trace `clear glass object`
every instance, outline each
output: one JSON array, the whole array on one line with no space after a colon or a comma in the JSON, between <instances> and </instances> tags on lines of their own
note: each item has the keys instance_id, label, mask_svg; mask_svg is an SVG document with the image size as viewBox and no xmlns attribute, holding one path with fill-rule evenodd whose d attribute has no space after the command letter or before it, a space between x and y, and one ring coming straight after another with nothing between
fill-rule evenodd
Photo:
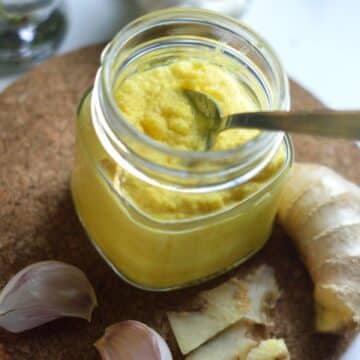
<instances>
[{"instance_id":1,"label":"clear glass object","mask_svg":"<svg viewBox=\"0 0 360 360\"><path fill-rule=\"evenodd\" d=\"M0 0L0 73L9 73L27 68L49 56L56 50L64 36L66 28L66 22L63 1L59 0Z\"/></svg>"},{"instance_id":2,"label":"clear glass object","mask_svg":"<svg viewBox=\"0 0 360 360\"><path fill-rule=\"evenodd\" d=\"M243 83L262 110L289 110L289 90L287 78L276 56L266 42L248 28L234 20L209 11L189 9L174 9L152 13L136 20L123 29L104 50L93 89L86 93L79 106L77 120L76 153L71 184L73 200L79 217L95 247L117 274L130 283L140 288L154 290L168 290L193 285L225 272L247 259L262 247L270 236L282 186L293 161L293 149L290 137L279 132L263 132L253 139L233 149L207 152L178 150L157 142L136 130L126 119L115 103L114 91L122 81L136 72L177 62L183 59L196 58L216 62L218 53L228 60L221 64ZM270 163L281 147L285 152L285 162L256 192L231 205L203 216L166 220L157 219L140 209L127 194L121 180L115 173L118 168L138 181L141 189L150 185L155 192L162 191L188 197L190 204L192 198L240 190Z\"/></svg>"}]
</instances>

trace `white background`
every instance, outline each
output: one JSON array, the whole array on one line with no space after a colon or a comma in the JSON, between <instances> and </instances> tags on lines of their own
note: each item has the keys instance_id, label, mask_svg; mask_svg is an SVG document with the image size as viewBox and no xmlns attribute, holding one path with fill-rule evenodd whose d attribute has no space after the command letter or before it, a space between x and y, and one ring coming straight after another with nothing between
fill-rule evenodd
<instances>
[{"instance_id":1,"label":"white background","mask_svg":"<svg viewBox=\"0 0 360 360\"><path fill-rule=\"evenodd\" d=\"M320 98L324 103L333 108L360 108L360 93L359 89L360 77L360 0L253 0L242 19L270 42L278 53L285 67L290 75ZM69 19L69 29L64 42L58 52L63 53L86 45L105 41L112 37L128 20L136 15L134 7L135 0L65 0L68 9ZM15 77L0 78L0 89L5 87Z\"/></svg>"},{"instance_id":2,"label":"white background","mask_svg":"<svg viewBox=\"0 0 360 360\"><path fill-rule=\"evenodd\" d=\"M278 53L289 74L318 97L327 105L333 108L360 108L360 0L253 0L242 19L269 41ZM135 16L134 4L135 0L65 0L68 12L69 22L68 33L58 53L64 53L86 45L107 41L126 23ZM360 359L360 337L343 358L349 360ZM14 80L14 76L0 78L0 90Z\"/></svg>"}]
</instances>

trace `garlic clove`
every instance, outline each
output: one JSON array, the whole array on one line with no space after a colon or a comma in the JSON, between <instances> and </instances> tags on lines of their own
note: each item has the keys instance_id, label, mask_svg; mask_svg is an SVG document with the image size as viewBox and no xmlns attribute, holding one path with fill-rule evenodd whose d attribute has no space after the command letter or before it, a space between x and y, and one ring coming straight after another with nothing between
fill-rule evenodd
<instances>
[{"instance_id":1,"label":"garlic clove","mask_svg":"<svg viewBox=\"0 0 360 360\"><path fill-rule=\"evenodd\" d=\"M159 360L172 360L172 356L166 343L160 335L152 329L141 322L129 320L115 324L106 328L105 333L95 344L95 346L101 355L103 360Z\"/></svg>"},{"instance_id":2,"label":"garlic clove","mask_svg":"<svg viewBox=\"0 0 360 360\"><path fill-rule=\"evenodd\" d=\"M56 261L43 261L28 266L19 272L9 281L0 294L0 327L15 333L21 332L41 325L52 320L62 317L78 317L90 321L92 312L97 304L96 296L92 286L83 272L76 267L68 264Z\"/></svg>"}]
</instances>

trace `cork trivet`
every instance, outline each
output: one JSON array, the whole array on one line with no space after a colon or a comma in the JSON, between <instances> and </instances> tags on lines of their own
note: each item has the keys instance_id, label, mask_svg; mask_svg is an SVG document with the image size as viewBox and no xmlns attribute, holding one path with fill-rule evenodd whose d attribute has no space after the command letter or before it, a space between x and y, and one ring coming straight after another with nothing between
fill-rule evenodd
<instances>
[{"instance_id":1,"label":"cork trivet","mask_svg":"<svg viewBox=\"0 0 360 360\"><path fill-rule=\"evenodd\" d=\"M22 78L0 95L0 286L4 285L10 277L23 267L39 260L54 259L71 263L79 267L87 274L97 293L99 306L95 311L91 323L76 319L61 319L19 335L13 335L0 329L0 359L61 359L99 359L93 344L103 333L106 326L125 319L136 319L144 322L158 330L167 339L176 360L182 358L172 335L164 311L176 308L200 290L214 285L232 275L244 273L259 263L268 263L274 267L283 293L275 312L275 326L270 331L272 335L285 338L292 354L292 359L306 360L336 359L347 341L347 337L314 334L313 326L312 284L292 245L280 227L276 225L270 241L259 254L230 274L205 285L191 289L162 294L140 291L126 284L115 275L91 246L75 214L69 191L69 180L73 156L75 109L83 93L91 84L98 65L100 47L91 47L50 60ZM294 136L297 160L310 160L330 165L354 181L360 182L360 152L351 142L317 139L307 136ZM320 103L301 87L292 82L293 109L323 107Z\"/></svg>"}]
</instances>

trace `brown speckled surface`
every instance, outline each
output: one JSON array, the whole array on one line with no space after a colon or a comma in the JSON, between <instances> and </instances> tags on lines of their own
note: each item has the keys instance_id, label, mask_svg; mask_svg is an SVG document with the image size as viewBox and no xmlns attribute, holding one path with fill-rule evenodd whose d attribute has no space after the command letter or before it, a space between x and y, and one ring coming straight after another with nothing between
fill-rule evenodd
<instances>
[{"instance_id":1,"label":"brown speckled surface","mask_svg":"<svg viewBox=\"0 0 360 360\"><path fill-rule=\"evenodd\" d=\"M75 215L69 192L69 184L74 138L74 120L76 106L85 90L92 82L98 62L99 47L90 47L47 62L26 75L0 95L0 286L4 285L12 275L26 265L42 259L57 259L77 265L87 274L95 288L99 302L91 323L75 319L62 319L20 335L13 335L0 330L0 360L51 359L98 359L97 354L92 344L101 335L107 325L125 319L137 319L155 327L166 337L173 351L175 359L181 359L164 314L167 309L176 307L202 288L211 286L227 277L201 287L165 294L155 294L134 289L118 279L99 257L88 241ZM316 335L312 329L313 314L312 309L311 283L290 242L281 229L276 226L272 238L263 251L246 264L233 272L240 274L259 263L267 262L275 268L278 280L283 290L283 295L275 311L275 327L269 331L274 335L285 338L294 360L325 360L335 359L346 342L346 338L326 335ZM353 144L343 141L331 141L298 136L295 140L297 160L317 161L331 166L358 183L360 179L360 152ZM292 83L293 108L306 108L321 107L320 103L299 86Z\"/></svg>"}]
</instances>

